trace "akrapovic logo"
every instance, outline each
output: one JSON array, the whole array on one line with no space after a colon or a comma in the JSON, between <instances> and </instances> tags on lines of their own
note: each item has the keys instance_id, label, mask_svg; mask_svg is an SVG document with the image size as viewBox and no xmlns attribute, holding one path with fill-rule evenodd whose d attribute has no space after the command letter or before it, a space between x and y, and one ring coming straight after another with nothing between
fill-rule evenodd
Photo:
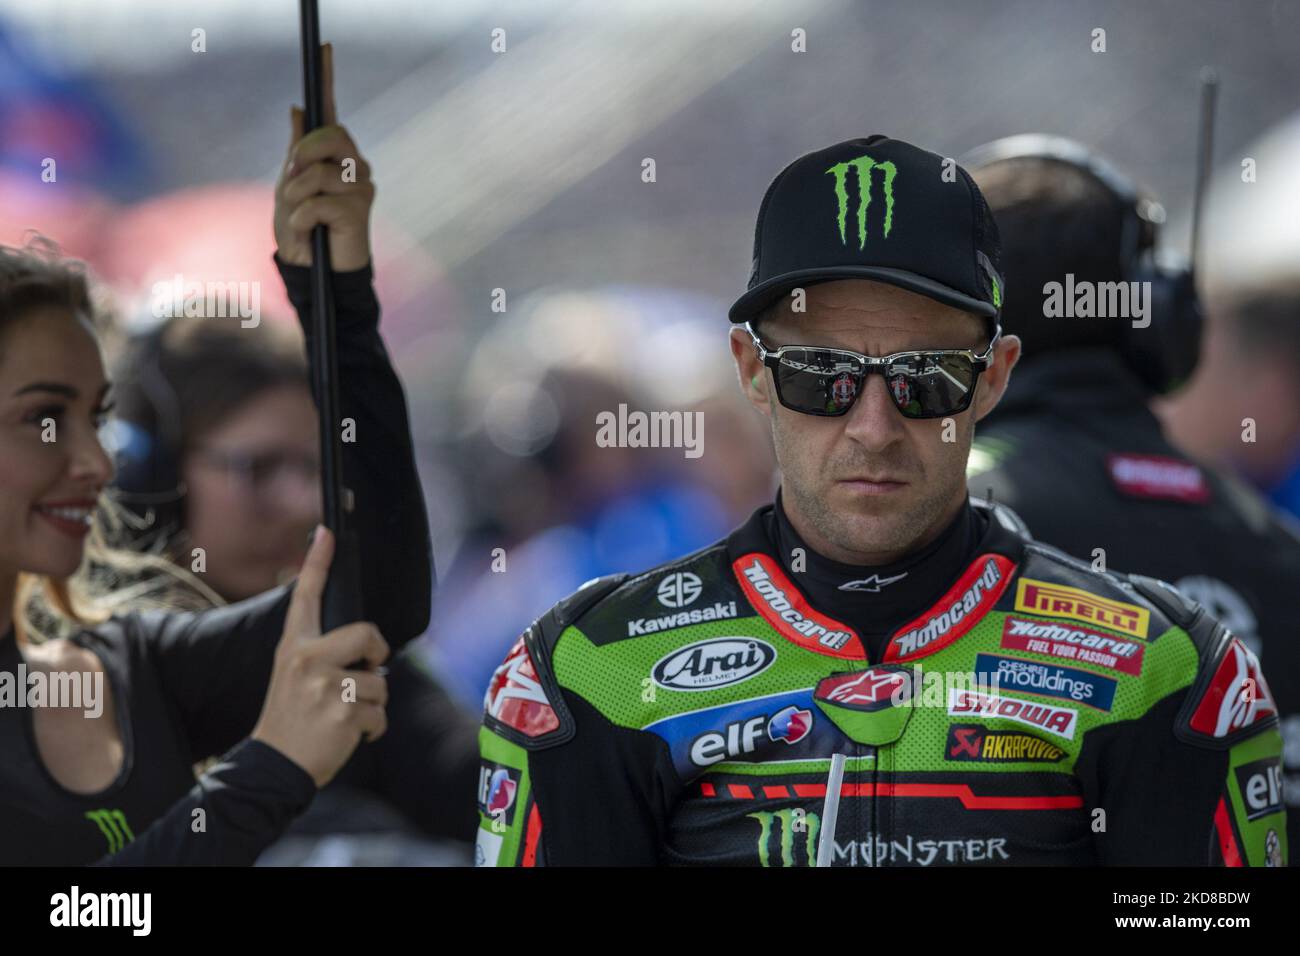
<instances>
[{"instance_id":1,"label":"akrapovic logo","mask_svg":"<svg viewBox=\"0 0 1300 956\"><path fill-rule=\"evenodd\" d=\"M700 608L652 618L640 618L628 620L627 636L640 635L668 630L716 620L732 618L737 616L736 602L732 601L727 603L717 602L712 607Z\"/></svg>"},{"instance_id":2,"label":"akrapovic logo","mask_svg":"<svg viewBox=\"0 0 1300 956\"><path fill-rule=\"evenodd\" d=\"M884 207L883 236L887 238L891 230L894 207L893 185L897 170L891 161L878 162L868 155L863 155L851 160L839 163L826 170L826 174L834 176L837 205L837 225L842 244L847 244L846 228L850 201L847 186L849 169L855 170L858 187L858 202L856 214L858 225L858 249L864 250L867 238L867 216L873 190L872 170L880 170L883 191Z\"/></svg>"},{"instance_id":3,"label":"akrapovic logo","mask_svg":"<svg viewBox=\"0 0 1300 956\"><path fill-rule=\"evenodd\" d=\"M952 601L943 601L934 613L921 625L912 628L891 639L897 652L891 656L905 657L923 649L946 635L982 607L987 597L995 594L998 585L1004 580L1003 572L994 558L988 558L979 575L966 589Z\"/></svg>"},{"instance_id":4,"label":"akrapovic logo","mask_svg":"<svg viewBox=\"0 0 1300 956\"><path fill-rule=\"evenodd\" d=\"M755 676L768 668L776 659L776 651L770 644L754 638L728 637L698 642L676 650L660 659L653 668L652 677L656 684L667 689L691 691L704 691L741 682Z\"/></svg>"},{"instance_id":5,"label":"akrapovic logo","mask_svg":"<svg viewBox=\"0 0 1300 956\"><path fill-rule=\"evenodd\" d=\"M773 581L771 575L756 556L752 563L743 568L744 579L751 585L752 590L773 614L798 634L832 650L840 650L855 636L844 630L833 630L818 623L799 609L794 599Z\"/></svg>"}]
</instances>

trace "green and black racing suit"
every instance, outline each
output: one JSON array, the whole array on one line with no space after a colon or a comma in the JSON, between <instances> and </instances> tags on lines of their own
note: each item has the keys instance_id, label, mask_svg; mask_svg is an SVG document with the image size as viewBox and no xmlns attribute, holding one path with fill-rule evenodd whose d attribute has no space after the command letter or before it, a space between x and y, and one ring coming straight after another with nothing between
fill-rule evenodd
<instances>
[{"instance_id":1,"label":"green and black racing suit","mask_svg":"<svg viewBox=\"0 0 1300 956\"><path fill-rule=\"evenodd\" d=\"M1284 865L1287 851L1276 709L1254 654L1204 610L1156 579L1100 571L1025 536L1013 512L972 500L934 544L893 566L865 569L829 562L802 544L777 499L720 543L648 572L593 580L528 627L489 683L482 730L477 861L480 865L816 865L1072 864ZM842 783L827 801L828 775L834 755L844 755Z\"/></svg>"}]
</instances>

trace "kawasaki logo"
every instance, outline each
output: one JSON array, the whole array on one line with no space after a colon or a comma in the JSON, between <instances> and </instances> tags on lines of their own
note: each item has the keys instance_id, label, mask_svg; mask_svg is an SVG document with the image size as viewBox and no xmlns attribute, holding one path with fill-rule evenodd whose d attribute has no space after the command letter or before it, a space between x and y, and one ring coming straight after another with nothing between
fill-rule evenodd
<instances>
[{"instance_id":1,"label":"kawasaki logo","mask_svg":"<svg viewBox=\"0 0 1300 956\"><path fill-rule=\"evenodd\" d=\"M871 201L872 183L872 169L880 169L882 176L885 207L883 234L886 238L891 231L894 201L892 187L897 170L893 163L888 161L877 163L871 156L863 155L855 159L837 164L828 169L826 173L835 177L835 193L838 205L837 225L842 244L847 244L846 229L849 200L847 188L848 172L850 168L856 169L859 198L857 211L859 251L864 249L867 236L867 212Z\"/></svg>"},{"instance_id":2,"label":"kawasaki logo","mask_svg":"<svg viewBox=\"0 0 1300 956\"><path fill-rule=\"evenodd\" d=\"M653 618L639 618L628 621L627 636L642 635L714 620L737 617L736 603L732 601L727 603L717 602L710 608L701 608Z\"/></svg>"},{"instance_id":3,"label":"kawasaki logo","mask_svg":"<svg viewBox=\"0 0 1300 956\"><path fill-rule=\"evenodd\" d=\"M108 853L115 853L123 849L126 843L134 841L134 836L121 809L98 809L84 813L85 817L95 823L108 841Z\"/></svg>"},{"instance_id":4,"label":"kawasaki logo","mask_svg":"<svg viewBox=\"0 0 1300 956\"><path fill-rule=\"evenodd\" d=\"M728 637L698 642L681 648L660 659L653 668L652 677L656 684L667 689L691 691L704 691L745 681L767 669L776 659L776 650L764 641L750 638Z\"/></svg>"},{"instance_id":5,"label":"kawasaki logo","mask_svg":"<svg viewBox=\"0 0 1300 956\"><path fill-rule=\"evenodd\" d=\"M819 814L798 808L788 808L779 810L752 813L745 816L758 821L760 828L757 847L761 867L772 867L772 854L774 850L779 853L780 865L786 867L801 866L815 866L816 859L815 850L820 822ZM796 850L800 858L800 863L796 865Z\"/></svg>"}]
</instances>

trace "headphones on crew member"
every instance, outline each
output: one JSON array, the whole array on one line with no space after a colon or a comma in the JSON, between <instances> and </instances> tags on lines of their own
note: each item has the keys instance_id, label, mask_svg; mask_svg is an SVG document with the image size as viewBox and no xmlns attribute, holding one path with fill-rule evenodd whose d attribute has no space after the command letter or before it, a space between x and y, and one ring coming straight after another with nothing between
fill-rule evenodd
<instances>
[{"instance_id":1,"label":"headphones on crew member","mask_svg":"<svg viewBox=\"0 0 1300 956\"><path fill-rule=\"evenodd\" d=\"M1130 368L1158 395L1176 390L1190 378L1199 359L1203 322L1202 313L1195 289L1193 272L1188 263L1157 263L1156 252L1159 226L1165 221L1165 209L1101 156L1077 141L1054 135L1031 133L1002 138L975 148L964 156L960 164L971 170L1014 159L1042 159L1064 163L1089 175L1120 201L1124 218L1121 234L1121 281L1150 283L1150 321L1147 327L1134 328L1130 321L1122 324L1120 351Z\"/></svg>"},{"instance_id":2,"label":"headphones on crew member","mask_svg":"<svg viewBox=\"0 0 1300 956\"><path fill-rule=\"evenodd\" d=\"M110 442L116 468L112 496L137 516L147 538L167 538L182 526L186 487L180 471L181 428L179 400L175 390L162 371L163 336L168 324L165 320L158 325L131 337L117 364L118 370L130 370L129 378L124 372L119 379L130 383L119 387L117 399L119 410L112 424Z\"/></svg>"}]
</instances>

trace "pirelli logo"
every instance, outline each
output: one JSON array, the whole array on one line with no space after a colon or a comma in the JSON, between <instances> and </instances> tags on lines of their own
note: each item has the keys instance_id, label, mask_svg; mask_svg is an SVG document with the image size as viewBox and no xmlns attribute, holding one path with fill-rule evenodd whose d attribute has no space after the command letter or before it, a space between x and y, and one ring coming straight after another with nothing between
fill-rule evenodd
<instances>
[{"instance_id":1,"label":"pirelli logo","mask_svg":"<svg viewBox=\"0 0 1300 956\"><path fill-rule=\"evenodd\" d=\"M1148 636L1150 612L1135 605L1107 599L1078 588L1022 577L1018 583L1014 610L1032 614L1074 620L1099 626L1144 639Z\"/></svg>"}]
</instances>

